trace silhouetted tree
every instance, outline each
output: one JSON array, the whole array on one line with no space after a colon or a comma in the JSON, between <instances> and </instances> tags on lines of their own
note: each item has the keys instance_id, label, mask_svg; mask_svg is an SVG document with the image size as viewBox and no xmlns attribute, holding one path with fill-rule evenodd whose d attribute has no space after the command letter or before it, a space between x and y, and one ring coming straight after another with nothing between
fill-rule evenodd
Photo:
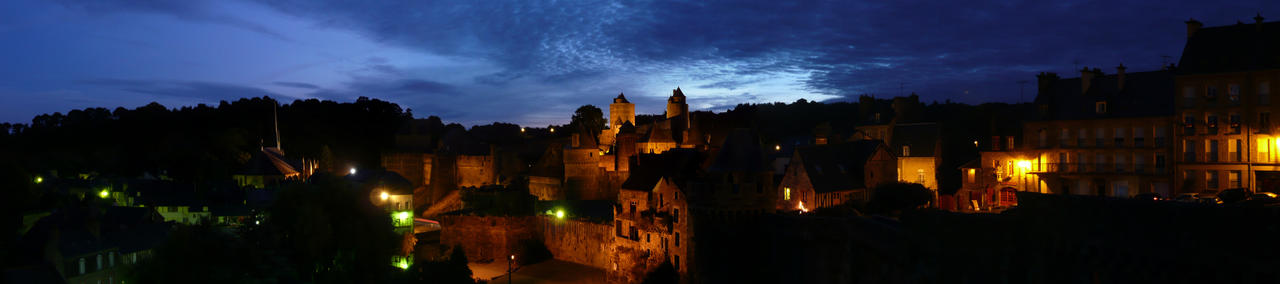
<instances>
[{"instance_id":1,"label":"silhouetted tree","mask_svg":"<svg viewBox=\"0 0 1280 284\"><path fill-rule=\"evenodd\" d=\"M607 122L604 118L602 110L594 105L584 105L575 110L570 123L570 129L577 129L577 127L583 127L590 133L598 133L603 129Z\"/></svg>"},{"instance_id":2,"label":"silhouetted tree","mask_svg":"<svg viewBox=\"0 0 1280 284\"><path fill-rule=\"evenodd\" d=\"M932 191L920 184L914 183L899 183L884 184L875 188L872 196L867 205L867 209L868 213L896 217L900 215L902 211L921 208L928 206L933 196Z\"/></svg>"}]
</instances>

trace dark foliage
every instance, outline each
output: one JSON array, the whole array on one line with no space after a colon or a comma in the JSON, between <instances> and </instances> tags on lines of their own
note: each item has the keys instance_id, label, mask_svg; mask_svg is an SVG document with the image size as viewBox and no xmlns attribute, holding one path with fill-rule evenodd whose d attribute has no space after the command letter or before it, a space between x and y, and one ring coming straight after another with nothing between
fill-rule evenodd
<instances>
[{"instance_id":1,"label":"dark foliage","mask_svg":"<svg viewBox=\"0 0 1280 284\"><path fill-rule=\"evenodd\" d=\"M913 183L891 183L876 187L870 200L867 205L867 213L891 216L896 216L900 215L902 211L913 209L921 208L928 205L932 199L932 191L919 184Z\"/></svg>"},{"instance_id":2,"label":"dark foliage","mask_svg":"<svg viewBox=\"0 0 1280 284\"><path fill-rule=\"evenodd\" d=\"M410 117L395 104L363 97L352 103L312 100L300 100L277 107L277 101L269 97L241 99L233 102L222 101L217 107L203 105L173 109L154 103L133 109L93 108L36 116L29 127L10 127L0 139L4 148L24 150L8 157L21 162L29 172L43 173L56 171L69 174L95 172L106 175L134 177L147 173L167 176L177 180L198 182L227 179L261 146L274 146L276 139L273 126L273 111L278 111L282 145L291 157L322 158L326 145L337 154L332 158L356 165L377 165L380 151L393 143L393 135L401 123Z\"/></svg>"},{"instance_id":3,"label":"dark foliage","mask_svg":"<svg viewBox=\"0 0 1280 284\"><path fill-rule=\"evenodd\" d=\"M219 227L204 224L192 226L180 226L174 230L164 244L154 250L152 257L141 261L126 272L123 280L129 283L269 283L297 281L296 273L271 251L261 250L231 232Z\"/></svg>"},{"instance_id":4,"label":"dark foliage","mask_svg":"<svg viewBox=\"0 0 1280 284\"><path fill-rule=\"evenodd\" d=\"M399 283L444 283L448 284L459 283L476 283L472 277L472 272L467 265L467 259L464 251L461 246L454 246L448 260L440 261L419 261L413 264L409 269L398 275L400 279L397 279Z\"/></svg>"},{"instance_id":5,"label":"dark foliage","mask_svg":"<svg viewBox=\"0 0 1280 284\"><path fill-rule=\"evenodd\" d=\"M572 116L570 124L569 123L570 130L577 131L578 128L582 128L589 133L599 133L605 126L607 122L604 118L603 110L593 105L583 105L576 110Z\"/></svg>"},{"instance_id":6,"label":"dark foliage","mask_svg":"<svg viewBox=\"0 0 1280 284\"><path fill-rule=\"evenodd\" d=\"M526 265L538 263L543 261L550 260L553 256L552 254L542 241L537 239L524 239L520 241L518 249L515 253L517 256L516 262L520 265Z\"/></svg>"},{"instance_id":7,"label":"dark foliage","mask_svg":"<svg viewBox=\"0 0 1280 284\"><path fill-rule=\"evenodd\" d=\"M394 233L390 216L368 202L368 196L361 194L355 187L339 177L321 174L313 177L308 183L288 186L281 191L268 220L264 222L263 231L253 236L258 243L268 249L278 249L303 280L321 283L372 283L385 281L389 273L391 257L398 248L400 236Z\"/></svg>"},{"instance_id":8,"label":"dark foliage","mask_svg":"<svg viewBox=\"0 0 1280 284\"><path fill-rule=\"evenodd\" d=\"M641 283L646 284L671 284L678 283L679 276L673 265L669 262L663 262L652 271L647 274Z\"/></svg>"}]
</instances>

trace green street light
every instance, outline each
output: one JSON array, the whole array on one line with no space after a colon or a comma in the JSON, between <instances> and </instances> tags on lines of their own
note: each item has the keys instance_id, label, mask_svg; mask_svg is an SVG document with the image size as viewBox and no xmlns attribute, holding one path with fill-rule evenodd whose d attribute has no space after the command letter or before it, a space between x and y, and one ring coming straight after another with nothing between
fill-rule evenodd
<instances>
[{"instance_id":1,"label":"green street light","mask_svg":"<svg viewBox=\"0 0 1280 284\"><path fill-rule=\"evenodd\" d=\"M110 196L110 192L106 189L103 189L98 193L99 197L105 199L109 197Z\"/></svg>"},{"instance_id":2,"label":"green street light","mask_svg":"<svg viewBox=\"0 0 1280 284\"><path fill-rule=\"evenodd\" d=\"M556 211L555 215L557 219L564 219L565 217L565 211L562 209L560 209Z\"/></svg>"},{"instance_id":3,"label":"green street light","mask_svg":"<svg viewBox=\"0 0 1280 284\"><path fill-rule=\"evenodd\" d=\"M39 176L36 176L33 183L40 184L44 181L43 177Z\"/></svg>"}]
</instances>

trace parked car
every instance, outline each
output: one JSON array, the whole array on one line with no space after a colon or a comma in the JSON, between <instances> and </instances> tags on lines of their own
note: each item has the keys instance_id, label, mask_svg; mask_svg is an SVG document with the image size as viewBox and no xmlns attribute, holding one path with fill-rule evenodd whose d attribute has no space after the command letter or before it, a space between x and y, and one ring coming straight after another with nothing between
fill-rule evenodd
<instances>
[{"instance_id":1,"label":"parked car","mask_svg":"<svg viewBox=\"0 0 1280 284\"><path fill-rule=\"evenodd\" d=\"M1158 193L1150 192L1146 193L1140 193L1134 196L1133 195L1133 199L1142 200L1149 200L1156 201L1165 200Z\"/></svg>"}]
</instances>

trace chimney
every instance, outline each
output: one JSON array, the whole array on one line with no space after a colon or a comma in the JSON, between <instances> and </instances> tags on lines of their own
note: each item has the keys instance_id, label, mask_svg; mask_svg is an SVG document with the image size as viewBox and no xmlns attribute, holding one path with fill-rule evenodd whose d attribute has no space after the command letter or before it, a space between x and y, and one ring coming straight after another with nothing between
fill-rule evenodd
<instances>
[{"instance_id":1,"label":"chimney","mask_svg":"<svg viewBox=\"0 0 1280 284\"><path fill-rule=\"evenodd\" d=\"M1125 73L1126 67L1122 64L1120 64L1120 65L1116 67L1117 71L1118 90L1124 90L1125 84Z\"/></svg>"},{"instance_id":2,"label":"chimney","mask_svg":"<svg viewBox=\"0 0 1280 284\"><path fill-rule=\"evenodd\" d=\"M1192 18L1185 22L1187 27L1187 37L1189 38L1193 36L1195 32L1199 30L1203 25L1202 23Z\"/></svg>"},{"instance_id":3,"label":"chimney","mask_svg":"<svg viewBox=\"0 0 1280 284\"><path fill-rule=\"evenodd\" d=\"M1255 21L1255 26L1257 30L1261 30L1261 27L1264 19L1259 13L1253 18Z\"/></svg>"},{"instance_id":4,"label":"chimney","mask_svg":"<svg viewBox=\"0 0 1280 284\"><path fill-rule=\"evenodd\" d=\"M1081 74L1080 78L1081 84L1081 93L1087 93L1091 85L1091 81L1096 74L1087 67L1087 66L1080 70Z\"/></svg>"}]
</instances>

